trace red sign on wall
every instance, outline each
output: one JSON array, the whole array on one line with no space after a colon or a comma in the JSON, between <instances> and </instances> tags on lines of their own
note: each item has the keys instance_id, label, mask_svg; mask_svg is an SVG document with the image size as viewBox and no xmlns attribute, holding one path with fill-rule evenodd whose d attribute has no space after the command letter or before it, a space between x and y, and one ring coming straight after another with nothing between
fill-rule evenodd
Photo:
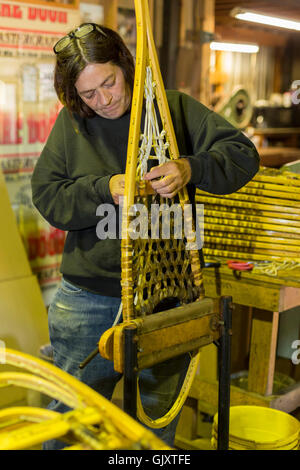
<instances>
[{"instance_id":1,"label":"red sign on wall","mask_svg":"<svg viewBox=\"0 0 300 470\"><path fill-rule=\"evenodd\" d=\"M80 13L77 9L17 2L7 0L0 4L0 166L4 175L10 199L33 273L37 275L41 286L55 285L60 277L59 269L65 233L50 226L40 215L32 204L30 179L35 165L51 130L61 107L53 86L53 77L55 61L53 46L58 39L80 23Z\"/></svg>"}]
</instances>

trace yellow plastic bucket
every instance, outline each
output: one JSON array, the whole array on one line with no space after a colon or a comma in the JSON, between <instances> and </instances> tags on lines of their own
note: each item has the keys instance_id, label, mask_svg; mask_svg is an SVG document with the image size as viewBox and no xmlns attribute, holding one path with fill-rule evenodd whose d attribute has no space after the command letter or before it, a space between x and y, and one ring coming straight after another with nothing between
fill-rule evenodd
<instances>
[{"instance_id":1,"label":"yellow plastic bucket","mask_svg":"<svg viewBox=\"0 0 300 470\"><path fill-rule=\"evenodd\" d=\"M229 449L234 450L295 450L299 448L300 428L300 423L297 419L285 412L265 407L253 406L232 406L230 410L229 441ZM211 445L213 449L217 449L218 431L218 414L216 414L213 421Z\"/></svg>"}]
</instances>

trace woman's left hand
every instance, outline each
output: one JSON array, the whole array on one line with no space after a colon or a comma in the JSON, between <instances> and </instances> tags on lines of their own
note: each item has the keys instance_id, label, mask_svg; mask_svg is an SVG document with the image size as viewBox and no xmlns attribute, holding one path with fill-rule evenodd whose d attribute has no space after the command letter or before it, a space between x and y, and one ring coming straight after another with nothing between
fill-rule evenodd
<instances>
[{"instance_id":1,"label":"woman's left hand","mask_svg":"<svg viewBox=\"0 0 300 470\"><path fill-rule=\"evenodd\" d=\"M144 179L150 182L153 189L159 194L163 197L172 198L190 181L191 177L191 167L189 162L187 158L181 158L181 159L169 161L159 166L152 168L151 171L144 175Z\"/></svg>"}]
</instances>

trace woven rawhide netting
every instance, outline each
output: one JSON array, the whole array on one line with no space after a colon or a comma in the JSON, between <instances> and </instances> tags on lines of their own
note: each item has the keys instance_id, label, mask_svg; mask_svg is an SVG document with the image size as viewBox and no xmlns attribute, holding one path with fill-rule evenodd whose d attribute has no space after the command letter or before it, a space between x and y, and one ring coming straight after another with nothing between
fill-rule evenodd
<instances>
[{"instance_id":1,"label":"woven rawhide netting","mask_svg":"<svg viewBox=\"0 0 300 470\"><path fill-rule=\"evenodd\" d=\"M254 266L253 272L274 276L291 276L300 280L300 175L293 173L262 167L257 175L245 186L235 193L228 195L213 195L197 190L196 201L204 204L204 218L205 222L204 235L204 252L206 260L217 259L224 263L228 260L239 260L251 262Z\"/></svg>"},{"instance_id":2,"label":"woven rawhide netting","mask_svg":"<svg viewBox=\"0 0 300 470\"><path fill-rule=\"evenodd\" d=\"M134 311L136 316L153 313L164 299L176 299L182 303L189 303L199 298L202 292L201 272L193 273L192 266L192 253L186 249L187 242L182 230L179 239L174 238L176 227L177 218L181 218L181 206L173 200L167 201L156 195L136 198L137 203L149 208L149 214L154 206L164 208L156 215L155 230L161 232L166 224L170 232L170 236L166 233L167 238L152 239L153 229L147 239L139 238L132 242L133 255L132 259L134 286ZM198 276L198 286L194 281L194 274ZM151 225L151 214L148 218L149 225ZM175 205L175 211L171 208Z\"/></svg>"}]
</instances>

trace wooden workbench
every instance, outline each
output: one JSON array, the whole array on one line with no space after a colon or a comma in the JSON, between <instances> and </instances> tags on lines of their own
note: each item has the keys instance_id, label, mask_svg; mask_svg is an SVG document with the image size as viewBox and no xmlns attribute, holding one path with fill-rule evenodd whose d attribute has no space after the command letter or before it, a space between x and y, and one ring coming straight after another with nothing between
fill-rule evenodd
<instances>
[{"instance_id":1,"label":"wooden workbench","mask_svg":"<svg viewBox=\"0 0 300 470\"><path fill-rule=\"evenodd\" d=\"M242 405L265 406L290 413L300 407L300 382L286 389L279 395L273 394L273 388L279 316L283 312L294 307L300 306L300 272L282 272L274 278L266 275L258 275L253 272L244 272L238 275L227 267L209 268L203 270L205 291L208 297L232 296L234 305L238 311L241 306L247 306L251 313L251 331L249 352L248 390L231 385L230 396L230 406ZM213 416L218 410L217 349L213 344L202 348L200 358L200 369L194 380L177 428L175 443L178 448L190 450L206 450L211 449L211 423L202 421L202 417L206 414ZM235 309L233 309L233 324L234 322ZM236 341L233 334L232 345ZM248 309L243 307L242 312Z\"/></svg>"}]
</instances>

